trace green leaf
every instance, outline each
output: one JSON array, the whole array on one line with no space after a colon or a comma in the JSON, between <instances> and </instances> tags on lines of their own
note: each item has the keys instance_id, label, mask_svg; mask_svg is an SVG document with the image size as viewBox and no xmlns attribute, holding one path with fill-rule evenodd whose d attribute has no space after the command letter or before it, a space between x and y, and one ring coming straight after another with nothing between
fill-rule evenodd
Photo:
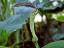
<instances>
[{"instance_id":1,"label":"green leaf","mask_svg":"<svg viewBox=\"0 0 64 48\"><path fill-rule=\"evenodd\" d=\"M16 2L20 2L25 3L29 1L27 0L16 0Z\"/></svg>"},{"instance_id":2,"label":"green leaf","mask_svg":"<svg viewBox=\"0 0 64 48\"><path fill-rule=\"evenodd\" d=\"M25 24L27 19L28 19L29 15L27 14L28 15L23 14L21 15L16 15L12 16L4 21L2 22L0 22L0 29L5 30L10 33L16 31L18 29L22 28L22 25Z\"/></svg>"},{"instance_id":3,"label":"green leaf","mask_svg":"<svg viewBox=\"0 0 64 48\"><path fill-rule=\"evenodd\" d=\"M8 48L10 47L0 46L0 48Z\"/></svg>"},{"instance_id":4,"label":"green leaf","mask_svg":"<svg viewBox=\"0 0 64 48\"><path fill-rule=\"evenodd\" d=\"M56 41L48 44L41 48L64 48L64 40L59 40L61 41Z\"/></svg>"},{"instance_id":5,"label":"green leaf","mask_svg":"<svg viewBox=\"0 0 64 48\"><path fill-rule=\"evenodd\" d=\"M58 16L57 19L57 21L62 22L64 22L64 16Z\"/></svg>"},{"instance_id":6,"label":"green leaf","mask_svg":"<svg viewBox=\"0 0 64 48\"><path fill-rule=\"evenodd\" d=\"M3 42L7 42L7 39L9 35L13 32L17 31L18 29L22 28L22 25L25 24L26 24L26 20L29 18L31 13L29 14L30 13L25 14L23 13L20 15L14 15L10 17L3 21L0 21L0 44L6 44Z\"/></svg>"},{"instance_id":7,"label":"green leaf","mask_svg":"<svg viewBox=\"0 0 64 48\"><path fill-rule=\"evenodd\" d=\"M21 26L26 23L26 21L30 16L31 12L29 15L29 13L25 14L23 13L19 15L14 15L10 17L4 21L0 22L0 29L6 30L9 34L23 27Z\"/></svg>"},{"instance_id":8,"label":"green leaf","mask_svg":"<svg viewBox=\"0 0 64 48\"><path fill-rule=\"evenodd\" d=\"M8 32L7 34L6 30L4 30L0 29L0 45L5 45L7 43L8 37Z\"/></svg>"},{"instance_id":9,"label":"green leaf","mask_svg":"<svg viewBox=\"0 0 64 48\"><path fill-rule=\"evenodd\" d=\"M17 31L18 29L22 28L22 25L25 24L26 24L26 20L29 18L29 14L22 14L20 15L16 15L12 16L4 21L0 21L0 44L5 44L7 41L8 36L13 32Z\"/></svg>"},{"instance_id":10,"label":"green leaf","mask_svg":"<svg viewBox=\"0 0 64 48\"><path fill-rule=\"evenodd\" d=\"M64 1L58 0L60 1L56 0L58 1L52 0L53 1L49 0L43 0L42 3L43 4L42 9L45 10L51 10L52 9L53 10L57 8L57 7L61 8L64 2ZM56 4L55 5L55 3L56 3Z\"/></svg>"}]
</instances>

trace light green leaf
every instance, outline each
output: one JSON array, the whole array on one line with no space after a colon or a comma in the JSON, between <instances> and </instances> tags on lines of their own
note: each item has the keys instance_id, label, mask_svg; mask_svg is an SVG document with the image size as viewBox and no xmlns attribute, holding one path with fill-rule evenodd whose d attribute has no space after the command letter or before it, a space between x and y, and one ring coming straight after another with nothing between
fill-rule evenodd
<instances>
[{"instance_id":1,"label":"light green leaf","mask_svg":"<svg viewBox=\"0 0 64 48\"><path fill-rule=\"evenodd\" d=\"M6 30L4 30L0 29L0 45L5 45L7 43L8 37L8 32L7 34Z\"/></svg>"},{"instance_id":2,"label":"light green leaf","mask_svg":"<svg viewBox=\"0 0 64 48\"><path fill-rule=\"evenodd\" d=\"M8 48L10 47L0 46L0 48Z\"/></svg>"},{"instance_id":3,"label":"light green leaf","mask_svg":"<svg viewBox=\"0 0 64 48\"><path fill-rule=\"evenodd\" d=\"M48 44L41 48L64 48L64 40L59 40L61 41L56 41Z\"/></svg>"},{"instance_id":4,"label":"light green leaf","mask_svg":"<svg viewBox=\"0 0 64 48\"><path fill-rule=\"evenodd\" d=\"M57 19L57 21L64 22L64 16L58 16Z\"/></svg>"}]
</instances>

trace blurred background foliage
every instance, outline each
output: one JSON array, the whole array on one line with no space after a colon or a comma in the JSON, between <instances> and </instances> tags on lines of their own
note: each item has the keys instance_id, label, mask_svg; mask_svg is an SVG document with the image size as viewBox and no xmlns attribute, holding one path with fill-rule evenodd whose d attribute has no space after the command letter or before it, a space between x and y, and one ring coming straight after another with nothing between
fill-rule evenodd
<instances>
[{"instance_id":1,"label":"blurred background foliage","mask_svg":"<svg viewBox=\"0 0 64 48\"><path fill-rule=\"evenodd\" d=\"M0 0L0 47L3 48L60 48L64 46L64 0ZM54 42L56 41L58 41L58 42ZM60 41L57 40L62 40ZM60 44L63 43L62 45ZM48 44L49 43L51 44ZM47 44L49 45L46 45Z\"/></svg>"}]
</instances>

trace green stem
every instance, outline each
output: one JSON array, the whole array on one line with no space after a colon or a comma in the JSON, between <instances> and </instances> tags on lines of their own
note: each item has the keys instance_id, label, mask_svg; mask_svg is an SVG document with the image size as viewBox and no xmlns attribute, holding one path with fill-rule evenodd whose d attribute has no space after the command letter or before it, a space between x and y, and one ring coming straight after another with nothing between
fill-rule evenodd
<instances>
[{"instance_id":1,"label":"green stem","mask_svg":"<svg viewBox=\"0 0 64 48\"><path fill-rule=\"evenodd\" d=\"M40 48L38 44L38 38L35 33L34 26L34 20L35 16L38 12L38 10L35 11L35 12L31 14L30 19L30 27L31 31L33 38L32 36L32 40L34 43L36 48Z\"/></svg>"},{"instance_id":2,"label":"green stem","mask_svg":"<svg viewBox=\"0 0 64 48\"><path fill-rule=\"evenodd\" d=\"M40 47L38 43L39 42L35 42L35 46L36 48L40 48Z\"/></svg>"},{"instance_id":3,"label":"green stem","mask_svg":"<svg viewBox=\"0 0 64 48\"><path fill-rule=\"evenodd\" d=\"M17 30L16 33L16 43L19 43L20 39L19 41L19 30ZM16 48L19 48L19 46L16 46Z\"/></svg>"}]
</instances>

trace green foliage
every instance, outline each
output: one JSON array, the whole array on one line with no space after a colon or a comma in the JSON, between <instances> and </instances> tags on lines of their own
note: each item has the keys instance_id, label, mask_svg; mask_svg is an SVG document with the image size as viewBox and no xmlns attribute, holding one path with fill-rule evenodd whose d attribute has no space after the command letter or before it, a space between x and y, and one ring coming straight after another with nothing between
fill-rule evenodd
<instances>
[{"instance_id":1,"label":"green foliage","mask_svg":"<svg viewBox=\"0 0 64 48\"><path fill-rule=\"evenodd\" d=\"M15 2L15 0L8 0L10 1L6 0L0 0L1 2L0 3L2 4L1 9L2 14L1 15L1 20L4 20L12 15L13 15L13 6Z\"/></svg>"},{"instance_id":2,"label":"green foliage","mask_svg":"<svg viewBox=\"0 0 64 48\"><path fill-rule=\"evenodd\" d=\"M30 17L30 14L22 14L20 15L16 15L12 16L4 21L0 22L0 27L1 33L0 31L1 36L0 36L2 39L1 38L0 42L4 42L2 44L5 42L3 41L7 42L7 38L11 35L10 34L16 31L21 28L22 28L22 25L25 24L26 24L26 20ZM20 35L18 33L15 35Z\"/></svg>"},{"instance_id":3,"label":"green foliage","mask_svg":"<svg viewBox=\"0 0 64 48\"><path fill-rule=\"evenodd\" d=\"M7 34L6 30L4 30L0 29L0 45L5 45L7 42L8 36L8 32Z\"/></svg>"},{"instance_id":4,"label":"green foliage","mask_svg":"<svg viewBox=\"0 0 64 48\"><path fill-rule=\"evenodd\" d=\"M56 41L48 44L41 48L64 48L64 40L59 40L61 41Z\"/></svg>"},{"instance_id":5,"label":"green foliage","mask_svg":"<svg viewBox=\"0 0 64 48\"><path fill-rule=\"evenodd\" d=\"M27 18L28 20L29 14L27 15L23 14L21 15L16 15L12 16L4 21L0 22L0 29L3 29L10 33L11 32L13 32L17 30L18 29L22 28L22 25L26 23L25 21L26 21ZM25 16L26 16L26 17L25 18Z\"/></svg>"},{"instance_id":6,"label":"green foliage","mask_svg":"<svg viewBox=\"0 0 64 48\"><path fill-rule=\"evenodd\" d=\"M64 16L58 16L57 19L57 21L62 22L64 22Z\"/></svg>"},{"instance_id":7,"label":"green foliage","mask_svg":"<svg viewBox=\"0 0 64 48\"><path fill-rule=\"evenodd\" d=\"M9 35L14 32L16 31L17 31L16 33L16 41L18 44L19 40L19 30L18 32L17 30L23 27L21 26L24 24L26 24L26 20L29 18L30 18L29 22L30 24L30 28L32 35L32 40L34 43L36 48L40 48L38 44L38 38L35 33L34 24L34 20L35 16L37 13L41 13L41 15L46 14L46 16L47 14L49 18L49 16L46 11L45 13L43 10L54 9L57 7L63 6L61 5L64 3L60 4L60 2L57 6L53 6L52 3L46 0L44 0L40 3L44 3L44 6L42 6L42 10L38 9L39 8L35 9L35 11L33 13L29 14L22 14L21 12L21 15L13 15L13 7L15 2L19 0L9 0L11 1L5 0L0 0L2 4L2 11L1 9L2 13L1 18L4 18L1 20L5 20L1 22L0 23L0 45L5 45L7 43ZM43 48L64 48L64 41L58 41L51 43L44 46ZM64 22L64 16L60 15L62 16L58 16L57 18L57 21ZM22 0L21 3L23 1L24 2L28 2L28 0ZM0 47L1 48L5 48L7 47L1 46ZM6 19L6 20L3 19L7 18ZM39 1L40 0L38 0L38 1ZM43 13L44 14L42 14L42 13ZM51 16L51 15L50 14L50 16ZM10 16L12 17L9 17Z\"/></svg>"},{"instance_id":8,"label":"green foliage","mask_svg":"<svg viewBox=\"0 0 64 48\"><path fill-rule=\"evenodd\" d=\"M0 46L0 48L8 48L10 47Z\"/></svg>"},{"instance_id":9,"label":"green foliage","mask_svg":"<svg viewBox=\"0 0 64 48\"><path fill-rule=\"evenodd\" d=\"M64 1L58 0L60 1L56 0L58 1L52 0L54 1L48 0L43 0L42 2L43 4L42 9L45 10L51 10L52 9L53 10L58 7L60 7L61 8L64 2ZM54 4L55 4L55 5L54 6Z\"/></svg>"}]
</instances>

